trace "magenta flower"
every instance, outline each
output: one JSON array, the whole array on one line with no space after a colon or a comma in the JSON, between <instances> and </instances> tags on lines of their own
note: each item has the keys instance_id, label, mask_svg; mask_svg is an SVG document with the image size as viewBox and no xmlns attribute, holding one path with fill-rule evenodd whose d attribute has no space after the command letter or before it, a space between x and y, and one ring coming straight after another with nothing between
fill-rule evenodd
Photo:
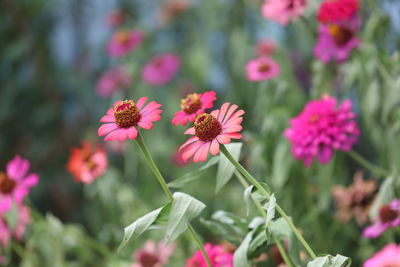
<instances>
[{"instance_id":1,"label":"magenta flower","mask_svg":"<svg viewBox=\"0 0 400 267\"><path fill-rule=\"evenodd\" d=\"M273 78L279 75L280 71L280 68L278 64L274 61L268 57L264 56L259 58L251 60L246 64L246 68L247 78L250 81L255 81L255 82L272 79Z\"/></svg>"},{"instance_id":2,"label":"magenta flower","mask_svg":"<svg viewBox=\"0 0 400 267\"><path fill-rule=\"evenodd\" d=\"M204 247L207 254L210 259L212 267L233 267L233 254L224 250L224 248L220 245L215 245L215 246L209 243L207 243ZM187 260L186 263L185 267L207 267L207 263L202 254L200 250L198 250L193 256L193 257Z\"/></svg>"},{"instance_id":3,"label":"magenta flower","mask_svg":"<svg viewBox=\"0 0 400 267\"><path fill-rule=\"evenodd\" d=\"M153 240L148 240L143 248L134 253L135 263L130 267L162 267L167 264L169 259L174 251L175 245L171 244L166 247L161 240L157 245Z\"/></svg>"},{"instance_id":4,"label":"magenta flower","mask_svg":"<svg viewBox=\"0 0 400 267\"><path fill-rule=\"evenodd\" d=\"M156 56L146 63L142 71L142 79L150 85L155 86L160 86L165 84L171 81L174 77L180 68L181 62L180 58L176 55L171 53L163 53L165 54L160 54Z\"/></svg>"},{"instance_id":5,"label":"magenta flower","mask_svg":"<svg viewBox=\"0 0 400 267\"><path fill-rule=\"evenodd\" d=\"M19 156L15 156L7 165L6 169L6 173L0 172L0 213L8 211L11 207L12 200L18 204L22 203L24 198L28 195L29 189L37 184L39 179L38 175L33 173L28 174L30 163L24 159Z\"/></svg>"},{"instance_id":6,"label":"magenta flower","mask_svg":"<svg viewBox=\"0 0 400 267\"><path fill-rule=\"evenodd\" d=\"M217 99L215 91L209 91L204 93L200 94L195 93L187 95L186 98L181 100L181 106L182 110L176 112L172 121L173 125L182 124L182 127L186 125L187 121L194 122L197 115L205 112L205 110L213 107L213 102Z\"/></svg>"},{"instance_id":7,"label":"magenta flower","mask_svg":"<svg viewBox=\"0 0 400 267\"><path fill-rule=\"evenodd\" d=\"M15 206L16 210L16 214L17 220L15 225L12 229L8 224L4 217L6 213L2 213L0 219L0 246L5 247L7 246L12 236L13 237L17 240L20 240L25 232L26 226L28 224L31 222L30 214L30 210L28 206L25 206L20 204L16 204Z\"/></svg>"},{"instance_id":8,"label":"magenta flower","mask_svg":"<svg viewBox=\"0 0 400 267\"><path fill-rule=\"evenodd\" d=\"M141 43L142 43L144 37L142 32L138 31L119 30L113 35L108 45L107 49L110 56L118 58L123 56L127 54L136 48Z\"/></svg>"},{"instance_id":9,"label":"magenta flower","mask_svg":"<svg viewBox=\"0 0 400 267\"><path fill-rule=\"evenodd\" d=\"M363 267L393 267L400 266L400 245L397 245L393 243L385 246L383 249L376 253L369 259L365 262L364 261Z\"/></svg>"},{"instance_id":10,"label":"magenta flower","mask_svg":"<svg viewBox=\"0 0 400 267\"><path fill-rule=\"evenodd\" d=\"M357 142L360 132L355 120L355 115L352 111L352 104L350 100L343 101L337 108L337 102L335 98L325 94L321 100L314 100L309 102L298 116L290 120L291 128L285 130L285 135L292 144L291 152L297 160L303 160L305 166L309 166L312 162L315 156L321 164L327 164L333 156L334 150L340 150L347 151L351 150L353 144Z\"/></svg>"},{"instance_id":11,"label":"magenta flower","mask_svg":"<svg viewBox=\"0 0 400 267\"><path fill-rule=\"evenodd\" d=\"M375 238L381 235L384 231L390 227L395 227L400 225L400 199L395 199L390 204L384 205L380 208L379 213L372 225L364 229L363 236L369 238Z\"/></svg>"},{"instance_id":12,"label":"magenta flower","mask_svg":"<svg viewBox=\"0 0 400 267\"><path fill-rule=\"evenodd\" d=\"M257 55L261 57L262 56L269 56L275 52L277 48L276 49L276 45L274 41L267 39L263 39L258 42L256 50Z\"/></svg>"},{"instance_id":13,"label":"magenta flower","mask_svg":"<svg viewBox=\"0 0 400 267\"><path fill-rule=\"evenodd\" d=\"M193 156L194 162L203 161L207 160L208 152L210 151L212 155L218 155L220 144L227 144L231 142L231 139L241 139L242 135L239 133L242 129L241 123L243 119L241 116L246 112L242 110L235 111L239 107L236 105L230 105L230 103L224 103L219 110L215 110L210 113L211 114L203 113L197 116L195 120L194 126L185 131L185 134L195 135L188 139L180 148L183 160L186 161Z\"/></svg>"},{"instance_id":14,"label":"magenta flower","mask_svg":"<svg viewBox=\"0 0 400 267\"><path fill-rule=\"evenodd\" d=\"M348 57L351 51L355 48L359 47L361 41L355 35L358 30L359 20L355 17L352 19L347 21L343 21L333 24L320 24L319 29L319 34L318 38L317 43L314 48L314 55L320 60L325 63L335 60L339 63L345 61Z\"/></svg>"},{"instance_id":15,"label":"magenta flower","mask_svg":"<svg viewBox=\"0 0 400 267\"><path fill-rule=\"evenodd\" d=\"M289 21L294 20L303 14L307 4L307 0L266 0L262 7L262 13L264 17L272 20L281 24L282 25L286 25Z\"/></svg>"},{"instance_id":16,"label":"magenta flower","mask_svg":"<svg viewBox=\"0 0 400 267\"><path fill-rule=\"evenodd\" d=\"M128 138L132 140L136 139L138 133L137 126L146 129L152 129L153 125L153 122L160 120L162 111L160 110L161 104L152 101L146 105L144 105L148 98L146 97L142 97L136 103L132 100L116 101L113 107L108 110L106 115L101 118L100 122L104 122L106 124L101 125L98 130L98 135L101 136L107 135L104 139L105 141L112 140L117 140L122 142Z\"/></svg>"},{"instance_id":17,"label":"magenta flower","mask_svg":"<svg viewBox=\"0 0 400 267\"><path fill-rule=\"evenodd\" d=\"M113 93L119 90L124 89L126 90L130 85L132 81L132 76L127 73L122 66L119 66L106 71L102 74L96 85L96 92L99 96L104 97L109 97L113 95Z\"/></svg>"}]
</instances>

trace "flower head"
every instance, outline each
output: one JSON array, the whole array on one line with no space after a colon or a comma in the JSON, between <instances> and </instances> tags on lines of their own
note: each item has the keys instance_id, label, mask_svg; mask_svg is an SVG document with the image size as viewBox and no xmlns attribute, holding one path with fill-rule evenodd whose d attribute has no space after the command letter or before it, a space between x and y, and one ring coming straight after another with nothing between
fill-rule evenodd
<instances>
[{"instance_id":1,"label":"flower head","mask_svg":"<svg viewBox=\"0 0 400 267\"><path fill-rule=\"evenodd\" d=\"M183 126L186 125L187 121L194 122L196 116L200 114L205 112L205 110L213 107L213 102L217 99L215 91L209 91L201 94L194 93L187 95L186 98L181 100L181 110L175 113L175 115L171 122L175 125L182 124Z\"/></svg>"},{"instance_id":2,"label":"flower head","mask_svg":"<svg viewBox=\"0 0 400 267\"><path fill-rule=\"evenodd\" d=\"M174 251L175 245L171 244L166 246L161 240L157 245L153 240L148 240L143 248L135 252L134 255L135 263L130 267L162 267L167 264L169 259Z\"/></svg>"},{"instance_id":3,"label":"flower head","mask_svg":"<svg viewBox=\"0 0 400 267\"><path fill-rule=\"evenodd\" d=\"M282 25L286 25L290 20L294 20L303 14L305 9L307 5L307 0L266 0L262 7L262 12L263 16L281 24Z\"/></svg>"},{"instance_id":4,"label":"flower head","mask_svg":"<svg viewBox=\"0 0 400 267\"><path fill-rule=\"evenodd\" d=\"M210 259L212 267L233 267L233 254L224 250L224 248L220 245L213 245L209 243L207 243L204 247L207 255ZM207 263L202 254L200 250L198 250L193 256L193 257L187 260L186 263L185 267L207 267Z\"/></svg>"},{"instance_id":5,"label":"flower head","mask_svg":"<svg viewBox=\"0 0 400 267\"><path fill-rule=\"evenodd\" d=\"M98 128L98 135L101 136L107 135L104 139L105 141L112 140L117 140L121 143L128 138L132 140L136 139L138 133L137 126L146 129L151 129L153 126L153 122L160 120L162 111L163 110L158 109L162 106L154 101L152 101L146 105L144 105L148 98L146 97L142 97L136 103L132 100L116 101L113 107L108 110L106 115L101 118L100 122L104 122L105 123Z\"/></svg>"},{"instance_id":6,"label":"flower head","mask_svg":"<svg viewBox=\"0 0 400 267\"><path fill-rule=\"evenodd\" d=\"M109 13L106 19L107 25L111 27L116 27L122 24L126 21L127 17L126 13L122 10L120 8Z\"/></svg>"},{"instance_id":7,"label":"flower head","mask_svg":"<svg viewBox=\"0 0 400 267\"><path fill-rule=\"evenodd\" d=\"M268 57L264 56L259 58L251 60L246 64L246 68L247 78L250 81L255 81L255 82L272 79L273 78L279 75L280 69L279 65L274 61Z\"/></svg>"},{"instance_id":8,"label":"flower head","mask_svg":"<svg viewBox=\"0 0 400 267\"><path fill-rule=\"evenodd\" d=\"M39 179L38 175L33 173L29 174L28 173L30 166L29 161L24 159L19 156L15 156L7 165L6 169L6 173L0 172L0 213L8 211L11 207L12 202L14 201L18 204L21 204L23 200L29 192L30 188L37 184Z\"/></svg>"},{"instance_id":9,"label":"flower head","mask_svg":"<svg viewBox=\"0 0 400 267\"><path fill-rule=\"evenodd\" d=\"M363 233L364 237L371 238L375 238L381 235L384 231L390 227L395 227L400 225L400 199L396 199L389 204L384 205L380 208L378 216L375 219L374 223L370 226L364 229Z\"/></svg>"},{"instance_id":10,"label":"flower head","mask_svg":"<svg viewBox=\"0 0 400 267\"><path fill-rule=\"evenodd\" d=\"M359 7L359 3L358 0L326 0L322 2L319 8L317 18L319 22L324 23L336 23L343 20L348 20L354 17L358 11Z\"/></svg>"},{"instance_id":11,"label":"flower head","mask_svg":"<svg viewBox=\"0 0 400 267\"><path fill-rule=\"evenodd\" d=\"M142 79L147 83L154 86L160 86L170 82L178 71L180 67L181 62L180 58L176 55L171 53L163 53L165 54L160 54L156 56L146 63L142 71Z\"/></svg>"},{"instance_id":12,"label":"flower head","mask_svg":"<svg viewBox=\"0 0 400 267\"><path fill-rule=\"evenodd\" d=\"M376 253L369 259L365 262L364 261L363 267L396 267L400 266L400 245L397 245L393 243L385 246L383 249Z\"/></svg>"},{"instance_id":13,"label":"flower head","mask_svg":"<svg viewBox=\"0 0 400 267\"><path fill-rule=\"evenodd\" d=\"M96 178L104 174L108 164L107 156L103 148L99 147L100 146L94 147L90 146L85 140L82 144L81 148L72 148L70 157L67 166L68 171L73 175L75 180L88 184L92 183Z\"/></svg>"},{"instance_id":14,"label":"flower head","mask_svg":"<svg viewBox=\"0 0 400 267\"><path fill-rule=\"evenodd\" d=\"M189 128L185 133L186 134L195 135L188 139L180 148L183 154L182 155L183 160L186 161L193 156L194 162L203 161L207 160L209 150L213 156L219 154L219 148L220 144L227 144L231 142L231 139L239 139L243 136L238 132L242 130L241 123L243 119L242 116L245 112L242 110L235 111L239 107L236 105L230 105L230 103L224 103L219 110L215 110L210 113L203 113L197 116L194 123L194 127Z\"/></svg>"},{"instance_id":15,"label":"flower head","mask_svg":"<svg viewBox=\"0 0 400 267\"><path fill-rule=\"evenodd\" d=\"M314 55L320 60L325 63L327 63L330 61L335 60L340 63L346 60L352 50L360 45L360 39L356 37L356 33L358 29L358 22L357 18L353 18L352 20L329 24L321 24L319 27L319 34L318 38L317 43L314 48Z\"/></svg>"},{"instance_id":16,"label":"flower head","mask_svg":"<svg viewBox=\"0 0 400 267\"><path fill-rule=\"evenodd\" d=\"M118 66L103 73L99 80L97 82L96 86L96 90L97 94L103 97L107 97L112 96L115 91L122 89L127 89L130 85L132 81L132 77L126 72L122 66Z\"/></svg>"},{"instance_id":17,"label":"flower head","mask_svg":"<svg viewBox=\"0 0 400 267\"><path fill-rule=\"evenodd\" d=\"M276 43L271 40L267 39L263 39L258 42L256 50L257 55L261 57L262 56L269 56L275 52L276 50Z\"/></svg>"},{"instance_id":18,"label":"flower head","mask_svg":"<svg viewBox=\"0 0 400 267\"><path fill-rule=\"evenodd\" d=\"M377 182L371 179L369 180L364 180L362 172L357 172L354 177L354 182L347 188L341 185L337 185L332 188L332 194L334 198L335 203L338 209L336 216L341 223L347 223L353 216L359 225L362 225L366 223L368 219L368 213L374 198L377 188Z\"/></svg>"},{"instance_id":19,"label":"flower head","mask_svg":"<svg viewBox=\"0 0 400 267\"><path fill-rule=\"evenodd\" d=\"M107 48L110 55L110 56L118 58L122 56L127 54L136 48L143 40L143 33L139 31L123 30L119 30L113 35L109 43Z\"/></svg>"},{"instance_id":20,"label":"flower head","mask_svg":"<svg viewBox=\"0 0 400 267\"><path fill-rule=\"evenodd\" d=\"M314 100L309 102L298 116L290 121L291 128L285 130L285 135L292 144L291 151L295 158L304 161L305 166L309 166L312 162L315 156L321 164L327 164L333 156L334 150L340 150L347 151L351 149L353 144L357 142L360 132L355 120L355 115L352 111L352 104L350 100L346 100L336 107L337 103L336 98L325 95L321 100Z\"/></svg>"}]
</instances>

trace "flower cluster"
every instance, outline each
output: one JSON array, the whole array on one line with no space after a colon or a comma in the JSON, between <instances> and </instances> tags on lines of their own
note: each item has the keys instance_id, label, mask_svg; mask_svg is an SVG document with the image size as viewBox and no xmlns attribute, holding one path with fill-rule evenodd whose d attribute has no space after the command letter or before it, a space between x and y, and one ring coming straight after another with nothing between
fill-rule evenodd
<instances>
[{"instance_id":1,"label":"flower cluster","mask_svg":"<svg viewBox=\"0 0 400 267\"><path fill-rule=\"evenodd\" d=\"M233 254L229 252L225 251L225 249L220 245L213 245L209 243L207 243L204 247L206 252L210 259L212 267L233 267ZM207 267L207 263L204 258L200 251L197 251L193 256L193 257L187 260L185 267Z\"/></svg>"},{"instance_id":2,"label":"flower cluster","mask_svg":"<svg viewBox=\"0 0 400 267\"><path fill-rule=\"evenodd\" d=\"M295 158L299 160L303 160L305 165L308 166L312 163L313 158L317 158L320 163L327 164L333 156L335 150L340 150L347 151L351 149L353 144L357 142L360 132L355 120L355 115L352 111L352 105L350 100L344 101L337 108L337 102L335 98L326 95L320 100L315 100L308 103L298 117L291 119L290 123L291 127L285 131L285 135L292 144L291 150Z\"/></svg>"}]
</instances>

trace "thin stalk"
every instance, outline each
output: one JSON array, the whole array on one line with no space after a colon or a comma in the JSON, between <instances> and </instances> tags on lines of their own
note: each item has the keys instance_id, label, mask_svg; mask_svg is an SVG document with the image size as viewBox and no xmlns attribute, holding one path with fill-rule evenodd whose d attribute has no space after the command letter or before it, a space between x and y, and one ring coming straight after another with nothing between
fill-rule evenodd
<instances>
[{"instance_id":1,"label":"thin stalk","mask_svg":"<svg viewBox=\"0 0 400 267\"><path fill-rule=\"evenodd\" d=\"M367 160L359 154L353 150L349 150L351 151L347 151L348 155L349 155L354 159L357 161L366 168L368 169L372 172L378 175L386 177L391 175L390 171L388 171L379 167L374 165Z\"/></svg>"},{"instance_id":2,"label":"thin stalk","mask_svg":"<svg viewBox=\"0 0 400 267\"><path fill-rule=\"evenodd\" d=\"M261 194L265 196L269 201L270 195L262 185L243 167L240 163L236 161L226 148L222 143L220 147L222 152L227 158L244 177L259 190ZM310 256L314 259L316 258L316 255L311 248L302 235L282 208L276 203L276 209L280 215L284 218L290 228L300 242L304 247Z\"/></svg>"},{"instance_id":3,"label":"thin stalk","mask_svg":"<svg viewBox=\"0 0 400 267\"><path fill-rule=\"evenodd\" d=\"M287 267L293 267L293 265L288 255L287 254L285 249L280 240L272 233L271 234L271 235L274 240L283 259ZM258 201L252 197L251 197L261 215L266 219L267 219L267 212L266 212ZM248 188L249 184L248 184L243 176L236 170L235 171L235 175L238 179L239 181L245 189Z\"/></svg>"},{"instance_id":4,"label":"thin stalk","mask_svg":"<svg viewBox=\"0 0 400 267\"><path fill-rule=\"evenodd\" d=\"M156 165L153 160L146 145L140 132L138 130L138 135L136 139L138 145L143 153L148 164L150 168L153 172L164 191L167 196L171 202L173 200L173 196L164 179ZM208 267L212 267L211 262L205 250L202 242L200 238L196 232L191 225L190 223L189 226L189 231L203 255L207 263Z\"/></svg>"}]
</instances>

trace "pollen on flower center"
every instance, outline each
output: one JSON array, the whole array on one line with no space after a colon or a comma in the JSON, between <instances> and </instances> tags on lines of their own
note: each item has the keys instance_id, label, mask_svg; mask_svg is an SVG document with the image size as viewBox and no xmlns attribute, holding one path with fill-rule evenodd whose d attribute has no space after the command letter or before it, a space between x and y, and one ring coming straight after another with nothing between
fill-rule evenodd
<instances>
[{"instance_id":1,"label":"pollen on flower center","mask_svg":"<svg viewBox=\"0 0 400 267\"><path fill-rule=\"evenodd\" d=\"M380 208L379 213L380 220L384 223L390 222L397 218L398 214L398 212L390 207L390 205L385 205Z\"/></svg>"},{"instance_id":2,"label":"pollen on flower center","mask_svg":"<svg viewBox=\"0 0 400 267\"><path fill-rule=\"evenodd\" d=\"M116 33L116 37L115 37L118 42L118 43L122 44L126 44L129 40L129 32L125 31L120 31Z\"/></svg>"},{"instance_id":3,"label":"pollen on flower center","mask_svg":"<svg viewBox=\"0 0 400 267\"><path fill-rule=\"evenodd\" d=\"M0 192L4 194L8 194L12 193L16 185L16 182L12 179L8 177L5 173L0 173Z\"/></svg>"},{"instance_id":4,"label":"pollen on flower center","mask_svg":"<svg viewBox=\"0 0 400 267\"><path fill-rule=\"evenodd\" d=\"M197 116L194 124L195 132L196 136L202 141L211 141L216 137L222 132L222 126L220 122L213 116L210 114L204 113Z\"/></svg>"},{"instance_id":5,"label":"pollen on flower center","mask_svg":"<svg viewBox=\"0 0 400 267\"><path fill-rule=\"evenodd\" d=\"M181 107L186 113L191 114L195 113L197 110L201 108L201 101L199 95L195 93L191 94L188 94L186 98L181 100Z\"/></svg>"},{"instance_id":6,"label":"pollen on flower center","mask_svg":"<svg viewBox=\"0 0 400 267\"><path fill-rule=\"evenodd\" d=\"M133 100L125 100L117 105L114 109L114 117L116 121L116 124L121 128L129 128L133 126L137 126L137 123L140 121L141 117L140 113L136 105Z\"/></svg>"},{"instance_id":7,"label":"pollen on flower center","mask_svg":"<svg viewBox=\"0 0 400 267\"><path fill-rule=\"evenodd\" d=\"M332 37L337 45L342 46L348 43L353 36L353 32L349 29L346 27L341 26L334 24L329 26L329 32Z\"/></svg>"}]
</instances>

